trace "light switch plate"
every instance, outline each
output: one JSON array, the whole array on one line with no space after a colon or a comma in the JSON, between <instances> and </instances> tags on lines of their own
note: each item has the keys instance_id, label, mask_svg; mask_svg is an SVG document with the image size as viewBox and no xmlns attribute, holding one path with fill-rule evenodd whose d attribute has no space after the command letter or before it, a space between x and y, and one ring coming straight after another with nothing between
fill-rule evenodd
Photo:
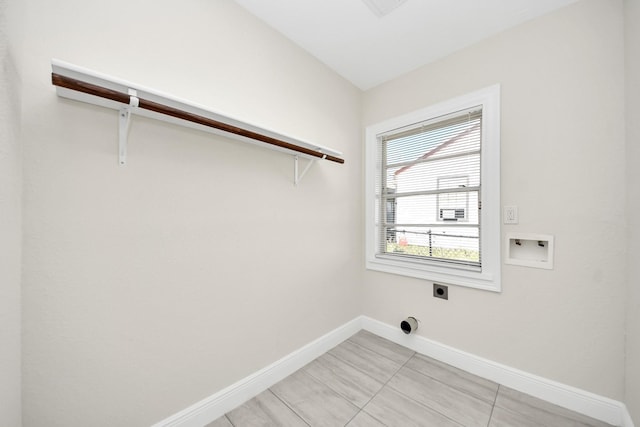
<instances>
[{"instance_id":1,"label":"light switch plate","mask_svg":"<svg viewBox=\"0 0 640 427\"><path fill-rule=\"evenodd\" d=\"M504 206L503 211L503 223L506 224L518 224L518 207L516 206Z\"/></svg>"}]
</instances>

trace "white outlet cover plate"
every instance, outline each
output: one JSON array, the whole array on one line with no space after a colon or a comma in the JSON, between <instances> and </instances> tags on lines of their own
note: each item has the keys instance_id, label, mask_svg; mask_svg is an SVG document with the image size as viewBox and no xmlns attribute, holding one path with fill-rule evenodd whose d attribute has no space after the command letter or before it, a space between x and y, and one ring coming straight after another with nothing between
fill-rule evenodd
<instances>
[{"instance_id":1,"label":"white outlet cover plate","mask_svg":"<svg viewBox=\"0 0 640 427\"><path fill-rule=\"evenodd\" d=\"M519 219L518 218L518 207L516 206L504 206L503 211L503 223L506 224L518 224Z\"/></svg>"}]
</instances>

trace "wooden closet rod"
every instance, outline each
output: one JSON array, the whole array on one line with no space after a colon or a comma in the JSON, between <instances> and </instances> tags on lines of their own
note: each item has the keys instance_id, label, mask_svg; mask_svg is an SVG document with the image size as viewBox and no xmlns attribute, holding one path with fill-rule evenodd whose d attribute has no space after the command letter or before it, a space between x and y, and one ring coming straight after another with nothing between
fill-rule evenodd
<instances>
[{"instance_id":1,"label":"wooden closet rod","mask_svg":"<svg viewBox=\"0 0 640 427\"><path fill-rule=\"evenodd\" d=\"M145 109L157 113L162 114L237 135L318 158L323 158L337 163L344 164L344 159L300 146L252 131L228 124L209 118L151 101L140 98L138 108ZM114 101L127 105L130 103L130 94L120 92L76 79L55 73L52 73L52 81L53 85Z\"/></svg>"}]
</instances>

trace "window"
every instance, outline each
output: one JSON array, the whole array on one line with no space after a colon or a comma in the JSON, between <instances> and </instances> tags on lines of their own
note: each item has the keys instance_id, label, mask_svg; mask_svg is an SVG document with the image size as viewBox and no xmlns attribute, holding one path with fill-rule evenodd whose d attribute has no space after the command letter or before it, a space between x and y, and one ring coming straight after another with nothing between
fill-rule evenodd
<instances>
[{"instance_id":1,"label":"window","mask_svg":"<svg viewBox=\"0 0 640 427\"><path fill-rule=\"evenodd\" d=\"M366 268L446 283L500 291L500 131L499 86L496 85L464 96L368 127L366 134Z\"/></svg>"}]
</instances>

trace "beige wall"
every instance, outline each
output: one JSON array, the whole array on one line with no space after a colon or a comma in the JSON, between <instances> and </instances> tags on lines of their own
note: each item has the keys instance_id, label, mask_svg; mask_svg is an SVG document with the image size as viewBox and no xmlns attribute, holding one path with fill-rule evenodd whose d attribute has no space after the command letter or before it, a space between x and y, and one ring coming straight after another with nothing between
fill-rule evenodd
<instances>
[{"instance_id":1,"label":"beige wall","mask_svg":"<svg viewBox=\"0 0 640 427\"><path fill-rule=\"evenodd\" d=\"M107 2L25 0L19 65L24 83L24 323L24 426L102 426L149 425L183 409L292 352L361 314L360 91L229 0L206 0L137 2L118 0ZM347 164L320 163L309 171L298 188L293 186L293 159L288 155L179 127L135 117L131 128L128 165L121 169L117 163L117 112L58 98L50 81L50 59L54 57L136 82L279 131L343 151Z\"/></svg>"},{"instance_id":2,"label":"beige wall","mask_svg":"<svg viewBox=\"0 0 640 427\"><path fill-rule=\"evenodd\" d=\"M640 208L640 172L638 168L640 161L640 123L638 119L640 115L640 25L640 2L636 0L625 0L626 77L627 165L628 200L627 209L629 223L628 236L628 259L629 263L627 319L626 376L626 390L625 401L636 425L640 424L640 264L637 257L640 252L640 219L638 215Z\"/></svg>"},{"instance_id":3,"label":"beige wall","mask_svg":"<svg viewBox=\"0 0 640 427\"><path fill-rule=\"evenodd\" d=\"M624 396L625 209L625 173L623 8L621 1L585 0L508 31L367 92L363 101L365 126L497 83L501 84L502 116L502 204L519 206L520 224L502 227L502 233L513 231L555 235L555 269L548 270L502 265L503 290L500 294L453 286L449 288L449 301L434 299L430 282L368 271L365 276L364 314L394 325L409 314L421 319L419 334L454 347L520 369L619 400Z\"/></svg>"},{"instance_id":4,"label":"beige wall","mask_svg":"<svg viewBox=\"0 0 640 427\"><path fill-rule=\"evenodd\" d=\"M21 153L19 143L19 82L11 55L6 28L7 7L6 2L0 0L0 426L21 426L21 356L20 333L21 316L20 303L21 241Z\"/></svg>"},{"instance_id":5,"label":"beige wall","mask_svg":"<svg viewBox=\"0 0 640 427\"><path fill-rule=\"evenodd\" d=\"M639 198L637 185L625 189L625 181L637 182L632 162L638 159L638 127L629 120L625 153L623 20L627 17L627 38L637 39L638 2L614 0L586 0L511 30L363 94L228 0L156 1L152 9L142 2L115 0L103 5L79 0L11 0L17 11L12 23L17 72L6 59L0 81L0 113L11 116L0 134L0 211L9 213L0 217L0 245L0 317L0 339L14 344L0 347L0 424L18 425L20 413L19 340L20 222L23 218L23 426L148 425L187 407L285 355L362 313L394 325L408 314L421 319L420 334L474 354L626 402L637 420L639 413L639 273L633 255L640 247L630 239L626 391L624 386L625 276L625 197L629 198L630 235L640 234L633 218ZM431 283L380 273L362 272L361 127L496 83L502 84L502 204L520 207L520 225L503 227L503 231L539 232L556 235L555 270L549 271L503 265L503 294L450 286L448 303L431 297ZM116 162L117 120L115 112L58 98L48 78L52 56L159 89L258 124L344 151L346 166L325 163L314 166L297 189L292 184L292 160L287 155L136 117L131 128L128 167L119 169ZM637 49L627 42L627 93L638 93ZM24 213L20 208L21 165L18 130L24 151ZM638 109L637 101L627 95L627 118ZM18 99L22 99L23 123L19 122Z\"/></svg>"}]
</instances>

